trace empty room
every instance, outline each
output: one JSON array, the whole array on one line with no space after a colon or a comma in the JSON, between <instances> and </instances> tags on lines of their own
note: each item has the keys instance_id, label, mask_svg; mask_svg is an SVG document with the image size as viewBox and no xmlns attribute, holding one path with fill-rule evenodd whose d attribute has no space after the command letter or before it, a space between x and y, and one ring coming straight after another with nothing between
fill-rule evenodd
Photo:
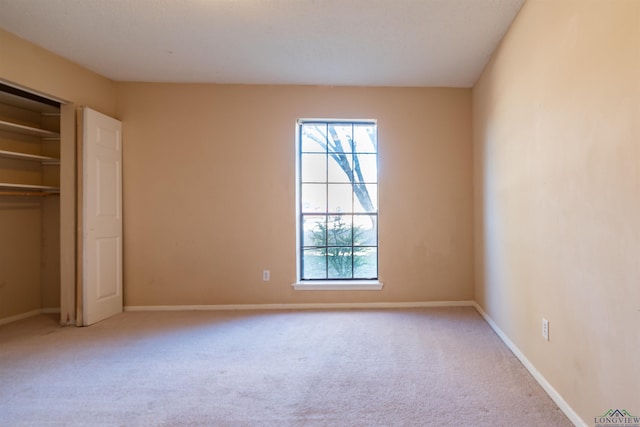
<instances>
[{"instance_id":1,"label":"empty room","mask_svg":"<svg viewBox=\"0 0 640 427\"><path fill-rule=\"evenodd\" d=\"M0 0L0 426L640 426L640 0Z\"/></svg>"}]
</instances>

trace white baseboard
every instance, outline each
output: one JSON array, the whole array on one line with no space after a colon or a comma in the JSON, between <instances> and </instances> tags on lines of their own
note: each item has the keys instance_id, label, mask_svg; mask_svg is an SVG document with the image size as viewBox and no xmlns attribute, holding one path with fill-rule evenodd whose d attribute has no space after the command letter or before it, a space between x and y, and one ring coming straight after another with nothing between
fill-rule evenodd
<instances>
[{"instance_id":1,"label":"white baseboard","mask_svg":"<svg viewBox=\"0 0 640 427\"><path fill-rule=\"evenodd\" d=\"M38 309L27 312L20 314L0 319L0 325L8 324L13 322L42 314L53 314L60 313L60 308L45 308L41 309Z\"/></svg>"},{"instance_id":2,"label":"white baseboard","mask_svg":"<svg viewBox=\"0 0 640 427\"><path fill-rule=\"evenodd\" d=\"M255 310L311 310L334 309L381 309L404 308L439 307L474 306L474 301L436 301L432 302L412 302L356 303L302 303L280 304L241 304L219 305L174 305L152 306L125 306L123 311L191 311L198 310L202 311Z\"/></svg>"},{"instance_id":3,"label":"white baseboard","mask_svg":"<svg viewBox=\"0 0 640 427\"><path fill-rule=\"evenodd\" d=\"M553 387L507 336L481 307L476 302L472 302L474 307L506 345L520 361L538 383L575 426L580 427L587 427L588 425L571 407Z\"/></svg>"},{"instance_id":4,"label":"white baseboard","mask_svg":"<svg viewBox=\"0 0 640 427\"><path fill-rule=\"evenodd\" d=\"M453 307L470 306L474 307L517 358L575 426L582 427L588 426L562 397L489 316L475 301L465 300L461 301L404 302L340 303L302 303L280 304L240 304L218 305L173 305L151 306L125 306L123 310L128 312L143 311L218 311L241 310L311 310L334 309L382 309L436 307ZM43 308L5 318L0 319L0 325L6 324L41 314L51 314L60 313L60 308Z\"/></svg>"},{"instance_id":5,"label":"white baseboard","mask_svg":"<svg viewBox=\"0 0 640 427\"><path fill-rule=\"evenodd\" d=\"M31 317L41 314L41 309L36 309L38 310L34 310L20 314L0 319L0 325L1 325L13 322Z\"/></svg>"}]
</instances>

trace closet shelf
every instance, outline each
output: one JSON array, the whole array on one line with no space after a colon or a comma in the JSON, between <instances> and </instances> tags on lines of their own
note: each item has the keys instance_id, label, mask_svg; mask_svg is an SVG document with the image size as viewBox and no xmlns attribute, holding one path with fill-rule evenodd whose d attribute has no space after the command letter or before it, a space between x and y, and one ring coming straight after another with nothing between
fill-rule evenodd
<instances>
[{"instance_id":1,"label":"closet shelf","mask_svg":"<svg viewBox=\"0 0 640 427\"><path fill-rule=\"evenodd\" d=\"M37 155L30 154L19 152L0 150L0 157L14 159L33 161L40 162L44 164L60 164L60 159L52 157Z\"/></svg>"},{"instance_id":2,"label":"closet shelf","mask_svg":"<svg viewBox=\"0 0 640 427\"><path fill-rule=\"evenodd\" d=\"M59 193L61 189L58 187L39 185L17 184L0 182L0 190L5 190L16 191L16 195L20 195L19 191L36 192L40 192L52 194Z\"/></svg>"},{"instance_id":3,"label":"closet shelf","mask_svg":"<svg viewBox=\"0 0 640 427\"><path fill-rule=\"evenodd\" d=\"M19 124L7 121L0 120L0 130L22 134L35 136L43 138L59 139L60 136L59 133L54 132L34 127Z\"/></svg>"}]
</instances>

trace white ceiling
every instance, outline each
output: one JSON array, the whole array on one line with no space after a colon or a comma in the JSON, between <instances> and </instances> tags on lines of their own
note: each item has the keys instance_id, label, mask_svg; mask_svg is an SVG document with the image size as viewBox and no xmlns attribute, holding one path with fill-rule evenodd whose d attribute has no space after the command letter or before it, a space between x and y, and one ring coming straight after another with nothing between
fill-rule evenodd
<instances>
[{"instance_id":1,"label":"white ceiling","mask_svg":"<svg viewBox=\"0 0 640 427\"><path fill-rule=\"evenodd\" d=\"M421 86L466 87L472 86L525 0L0 0L0 27L105 76L118 81L339 85L375 86Z\"/></svg>"}]
</instances>

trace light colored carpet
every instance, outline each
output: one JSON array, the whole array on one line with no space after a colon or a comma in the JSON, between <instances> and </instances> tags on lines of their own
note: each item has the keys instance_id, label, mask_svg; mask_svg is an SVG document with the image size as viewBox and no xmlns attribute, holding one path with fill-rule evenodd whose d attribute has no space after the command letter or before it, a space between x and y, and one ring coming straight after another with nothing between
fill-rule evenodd
<instances>
[{"instance_id":1,"label":"light colored carpet","mask_svg":"<svg viewBox=\"0 0 640 427\"><path fill-rule=\"evenodd\" d=\"M571 426L568 420L472 307L396 310L225 312L128 312L86 328L59 328L52 316L40 316L0 326L0 426Z\"/></svg>"}]
</instances>

